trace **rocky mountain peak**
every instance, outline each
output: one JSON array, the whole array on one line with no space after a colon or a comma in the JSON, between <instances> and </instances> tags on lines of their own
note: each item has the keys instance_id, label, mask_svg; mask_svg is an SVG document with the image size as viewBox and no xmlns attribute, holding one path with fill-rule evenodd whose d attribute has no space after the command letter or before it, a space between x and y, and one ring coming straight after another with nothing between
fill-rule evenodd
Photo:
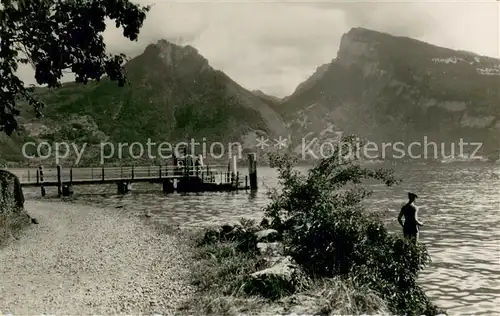
<instances>
[{"instance_id":1,"label":"rocky mountain peak","mask_svg":"<svg viewBox=\"0 0 500 316\"><path fill-rule=\"evenodd\" d=\"M286 99L281 106L288 123L297 135L320 135L328 137L338 131L352 133L380 141L421 141L424 136L444 142L451 142L466 136L473 141L482 141L485 152L499 150L500 114L498 87L500 76L500 63L498 59L482 56L468 52L441 47L415 39L387 34L362 28L354 28L342 36L337 58L322 71L318 72L299 86L296 92Z\"/></svg>"},{"instance_id":2,"label":"rocky mountain peak","mask_svg":"<svg viewBox=\"0 0 500 316\"><path fill-rule=\"evenodd\" d=\"M202 56L193 46L187 45L183 46L172 43L164 39L159 39L156 44L151 44L147 46L144 52L146 54L151 53L161 58L165 65L170 66L179 66L184 65L188 62L191 66L195 65L198 71L206 69L210 67L207 59Z\"/></svg>"},{"instance_id":3,"label":"rocky mountain peak","mask_svg":"<svg viewBox=\"0 0 500 316\"><path fill-rule=\"evenodd\" d=\"M369 58L376 57L377 37L380 37L382 33L361 28L353 28L342 36L340 46L337 55L337 60L338 62L347 66L357 62L361 58Z\"/></svg>"}]
</instances>

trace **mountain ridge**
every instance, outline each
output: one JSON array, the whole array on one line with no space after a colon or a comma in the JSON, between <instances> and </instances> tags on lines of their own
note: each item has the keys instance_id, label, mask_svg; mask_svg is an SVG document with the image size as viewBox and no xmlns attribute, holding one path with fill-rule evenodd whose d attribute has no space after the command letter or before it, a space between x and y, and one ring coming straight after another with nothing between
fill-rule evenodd
<instances>
[{"instance_id":1,"label":"mountain ridge","mask_svg":"<svg viewBox=\"0 0 500 316\"><path fill-rule=\"evenodd\" d=\"M190 137L199 138L208 136L213 141L239 141L247 151L255 151L256 139L262 136L269 138L284 136L292 139L291 149L298 153L301 138L312 135L326 141L338 138L339 133L353 133L379 141L412 141L425 135L449 142L461 135L469 139L483 139L486 143L487 151L494 151L499 147L500 116L499 95L500 63L498 59L467 52L449 49L406 37L401 37L362 28L353 28L342 36L337 56L331 62L317 67L313 74L298 86L292 94L284 98L274 97L257 90L251 91L244 88L224 73L211 67L208 60L190 45L180 46L163 39L146 46L143 52L124 65L131 84L121 89L107 79L85 85L66 83L56 91L40 87L36 93L47 105L44 119L37 120L26 110L20 120L23 129L15 141L0 140L0 148L11 148L22 139L49 140L89 141L96 144L103 141L145 141L148 137L156 140L181 141ZM3 149L0 159L8 160Z\"/></svg>"},{"instance_id":2,"label":"mountain ridge","mask_svg":"<svg viewBox=\"0 0 500 316\"><path fill-rule=\"evenodd\" d=\"M441 47L413 39L395 36L362 28L354 28L343 35L337 56L320 76L315 78L307 88L294 92L281 106L285 111L284 115L295 135L295 145L305 135L313 134L327 139L338 137L337 132L349 132L378 141L403 141L407 143L428 137L440 141L450 142L459 138L484 141L486 153L497 152L499 147L500 117L499 88L500 60Z\"/></svg>"}]
</instances>

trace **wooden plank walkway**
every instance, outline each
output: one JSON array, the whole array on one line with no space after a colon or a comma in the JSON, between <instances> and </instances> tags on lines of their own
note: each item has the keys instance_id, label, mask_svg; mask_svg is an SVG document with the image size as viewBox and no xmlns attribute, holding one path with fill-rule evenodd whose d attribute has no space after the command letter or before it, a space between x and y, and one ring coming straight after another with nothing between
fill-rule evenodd
<instances>
[{"instance_id":1,"label":"wooden plank walkway","mask_svg":"<svg viewBox=\"0 0 500 316\"><path fill-rule=\"evenodd\" d=\"M242 177L237 170L236 157L226 165L213 165L207 166L199 165L141 166L106 167L92 168L63 168L59 166L47 168L42 167L36 168L16 168L7 169L18 177L23 187L40 187L43 197L45 193L45 187L58 187L59 196L63 195L65 190L69 192L68 188L77 185L92 185L116 183L120 192L125 193L129 191L129 185L138 182L162 183L164 193L170 193L174 188L174 183L178 184L175 188L178 192L223 191L246 190L257 190L257 173L255 155L249 155L249 174Z\"/></svg>"},{"instance_id":2,"label":"wooden plank walkway","mask_svg":"<svg viewBox=\"0 0 500 316\"><path fill-rule=\"evenodd\" d=\"M128 166L124 167L81 168L61 168L59 181L57 168L43 168L43 179L41 179L39 168L16 169L8 170L19 177L22 187L34 187L42 185L47 186L57 186L59 182L68 183L75 185L82 184L95 184L114 183L126 181L131 182L145 182L160 183L168 179L177 179L189 177L199 177L208 182L214 182L218 180L222 183L231 173L226 170L221 169L226 166L193 167L189 168L168 166Z\"/></svg>"}]
</instances>

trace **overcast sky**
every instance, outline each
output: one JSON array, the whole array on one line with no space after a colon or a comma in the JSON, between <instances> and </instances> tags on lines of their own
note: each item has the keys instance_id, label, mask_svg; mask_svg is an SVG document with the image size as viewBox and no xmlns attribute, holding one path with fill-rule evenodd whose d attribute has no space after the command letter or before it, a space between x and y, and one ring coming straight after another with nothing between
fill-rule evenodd
<instances>
[{"instance_id":1,"label":"overcast sky","mask_svg":"<svg viewBox=\"0 0 500 316\"><path fill-rule=\"evenodd\" d=\"M499 36L499 21L500 5L496 0L487 1L405 1L391 2L371 1L257 1L146 1L133 1L153 5L141 32L139 42L133 43L123 39L119 30L112 26L104 34L109 49L113 52L123 52L131 56L141 53L146 45L162 38L182 44L190 44L209 60L212 67L223 71L247 89L259 89L267 93L282 97L293 92L297 85L311 75L319 65L329 62L336 56L341 36L352 27L363 27L397 35L408 36L442 46L471 51L484 55L500 57ZM34 83L30 69L21 69L21 74L26 83Z\"/></svg>"}]
</instances>

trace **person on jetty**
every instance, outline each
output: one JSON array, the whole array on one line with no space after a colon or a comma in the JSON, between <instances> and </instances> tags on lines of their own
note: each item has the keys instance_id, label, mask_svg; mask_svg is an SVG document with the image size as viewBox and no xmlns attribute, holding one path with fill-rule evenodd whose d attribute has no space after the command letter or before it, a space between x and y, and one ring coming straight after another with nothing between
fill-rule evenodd
<instances>
[{"instance_id":1,"label":"person on jetty","mask_svg":"<svg viewBox=\"0 0 500 316\"><path fill-rule=\"evenodd\" d=\"M412 240L416 243L418 242L419 232L419 227L424 225L418 219L418 207L414 203L418 197L416 194L409 192L408 197L409 201L402 207L398 217L399 224L403 227L403 231L404 237ZM404 215L405 219L404 224L402 219Z\"/></svg>"}]
</instances>

